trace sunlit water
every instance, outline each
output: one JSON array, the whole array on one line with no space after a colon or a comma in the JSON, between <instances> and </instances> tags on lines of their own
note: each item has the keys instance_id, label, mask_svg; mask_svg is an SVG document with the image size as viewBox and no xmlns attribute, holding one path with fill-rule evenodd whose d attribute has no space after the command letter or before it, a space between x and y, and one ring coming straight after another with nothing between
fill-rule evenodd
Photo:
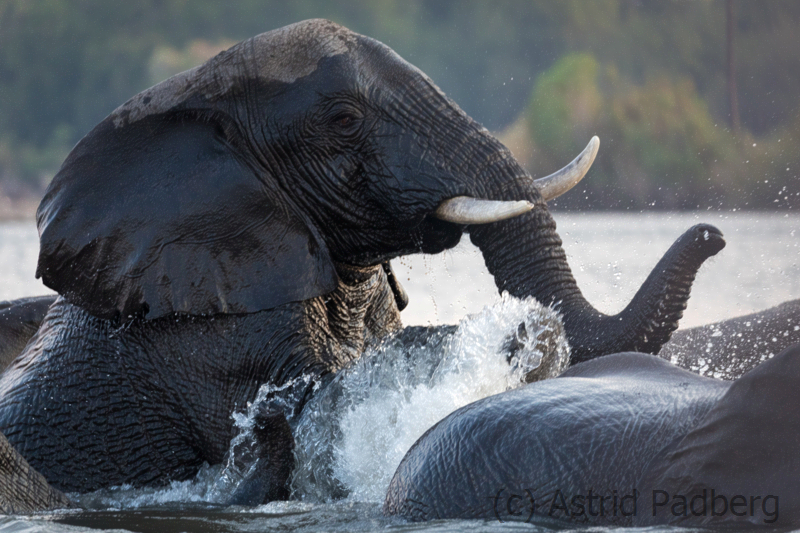
<instances>
[{"instance_id":1,"label":"sunlit water","mask_svg":"<svg viewBox=\"0 0 800 533\"><path fill-rule=\"evenodd\" d=\"M554 214L574 276L586 298L602 312L617 313L625 307L663 254L684 231L698 223L705 222L716 225L723 233L728 246L706 262L698 274L681 327L691 327L764 309L790 299L800 298L800 215L791 213L740 213L697 212L693 213L609 214ZM456 249L434 256L414 256L393 261L393 265L409 294L410 303L403 315L406 324L454 323L461 317L497 300L499 295L478 251L466 236Z\"/></svg>"},{"instance_id":2,"label":"sunlit water","mask_svg":"<svg viewBox=\"0 0 800 533\"><path fill-rule=\"evenodd\" d=\"M690 327L763 309L800 296L800 215L789 213L696 212L692 213L606 214L601 213L581 214L558 213L554 215L575 277L587 299L603 312L619 312L633 296L652 268L677 237L694 224L707 221L721 229L727 242L726 248L705 264L697 277L682 326ZM410 304L402 314L405 325L455 323L462 317L498 300L499 295L478 251L466 235L457 248L435 256L418 255L394 260L392 264L410 297ZM0 300L51 292L34 278L38 248L35 224L30 221L0 223Z\"/></svg>"},{"instance_id":3,"label":"sunlit water","mask_svg":"<svg viewBox=\"0 0 800 533\"><path fill-rule=\"evenodd\" d=\"M336 380L316 395L300 415L289 417L296 437L297 465L292 485L297 501L277 502L255 508L231 508L220 505L248 468L249 413L232 413L241 433L232 443L233 455L226 466L205 467L196 479L156 490L117 489L80 497L80 505L90 510L63 512L27 518L0 518L0 531L77 531L89 528L137 531L262 531L266 530L327 531L486 531L531 530L531 525L488 522L439 521L426 524L410 524L381 516L382 499L394 470L406 451L425 430L448 413L475 400L520 385L522 377L539 364L543 355L551 375L563 369L566 351L557 321L536 303L499 297L476 249L465 243L441 256L404 258L393 263L412 301L403 315L406 324L460 323L456 332L425 349L409 350L389 341L337 375ZM728 246L699 273L683 325L696 325L765 308L800 295L800 217L782 214L738 214L703 213L635 215L611 214L555 215L574 273L584 293L599 309L613 313L623 308L666 249L685 229L698 222L712 222L724 232ZM32 223L7 223L0 225L0 300L47 292L33 277L37 251L36 233ZM532 340L510 360L504 347L523 321ZM289 390L275 401L292 397Z\"/></svg>"}]
</instances>

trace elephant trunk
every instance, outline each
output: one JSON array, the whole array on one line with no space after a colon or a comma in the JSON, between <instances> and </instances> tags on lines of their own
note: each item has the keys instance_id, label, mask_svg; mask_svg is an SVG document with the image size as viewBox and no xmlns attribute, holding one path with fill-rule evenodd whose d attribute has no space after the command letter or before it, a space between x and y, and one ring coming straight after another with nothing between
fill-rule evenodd
<instances>
[{"instance_id":1,"label":"elephant trunk","mask_svg":"<svg viewBox=\"0 0 800 533\"><path fill-rule=\"evenodd\" d=\"M609 316L597 311L583 296L572 274L554 221L532 180L513 159L504 158L510 167L499 171L506 178L493 180L498 186L489 198L503 200L527 200L534 205L534 209L515 218L469 228L471 240L481 251L489 271L494 277L498 289L520 298L532 296L545 305L550 305L561 313L572 352L571 361L575 363L610 353L629 351L657 353L677 327L687 303L696 272L705 260L723 248L725 244L720 231L709 225L698 225L685 232L663 256L628 306L617 315Z\"/></svg>"}]
</instances>

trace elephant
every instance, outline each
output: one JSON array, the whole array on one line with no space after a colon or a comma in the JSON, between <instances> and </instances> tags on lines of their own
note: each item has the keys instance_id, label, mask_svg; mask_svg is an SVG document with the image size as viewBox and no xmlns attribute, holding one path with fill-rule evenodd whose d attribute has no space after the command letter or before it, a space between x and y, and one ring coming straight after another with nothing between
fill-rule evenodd
<instances>
[{"instance_id":1,"label":"elephant","mask_svg":"<svg viewBox=\"0 0 800 533\"><path fill-rule=\"evenodd\" d=\"M47 311L55 300L54 295L23 298L17 300L0 302L0 371L8 366L24 348L31 337L35 334L42 322Z\"/></svg>"},{"instance_id":2,"label":"elephant","mask_svg":"<svg viewBox=\"0 0 800 533\"><path fill-rule=\"evenodd\" d=\"M402 290L386 265L392 258L411 253L437 253L456 245L465 231L480 249L498 287L518 297L533 296L561 312L575 362L622 350L657 351L678 325L697 269L726 244L719 229L702 224L689 229L666 253L626 309L617 316L603 316L584 299L572 275L546 203L584 176L598 148L597 140L563 170L535 182L496 138L462 111L428 77L380 42L323 19L296 23L241 42L203 64L141 92L112 112L75 146L49 186L36 213L41 245L36 275L58 294L33 337L0 377L0 430L18 455L47 480L55 491L84 492L116 485L154 485L192 477L203 463L221 463L234 431L230 414L253 400L261 383L280 385L302 376L313 376L297 410L318 383L401 326ZM261 492L279 494L279 485Z\"/></svg>"},{"instance_id":3,"label":"elephant","mask_svg":"<svg viewBox=\"0 0 800 533\"><path fill-rule=\"evenodd\" d=\"M800 344L800 300L791 300L763 311L685 330L677 330L659 352L659 356L669 360L681 367L695 371L707 376L725 379L736 379L789 346Z\"/></svg>"},{"instance_id":4,"label":"elephant","mask_svg":"<svg viewBox=\"0 0 800 533\"><path fill-rule=\"evenodd\" d=\"M451 414L426 432L408 452L395 472L386 496L383 512L416 520L467 518L528 521L544 524L630 525L733 526L796 527L800 522L800 412L796 407L796 392L800 377L800 345L793 345L735 381L707 378L677 367L657 356L635 353L614 354L575 365L558 377L479 400Z\"/></svg>"},{"instance_id":5,"label":"elephant","mask_svg":"<svg viewBox=\"0 0 800 533\"><path fill-rule=\"evenodd\" d=\"M52 487L42 475L30 466L27 462L8 441L4 435L0 434L0 514L11 514L28 513L47 509L71 507L73 505L70 499L60 491Z\"/></svg>"}]
</instances>

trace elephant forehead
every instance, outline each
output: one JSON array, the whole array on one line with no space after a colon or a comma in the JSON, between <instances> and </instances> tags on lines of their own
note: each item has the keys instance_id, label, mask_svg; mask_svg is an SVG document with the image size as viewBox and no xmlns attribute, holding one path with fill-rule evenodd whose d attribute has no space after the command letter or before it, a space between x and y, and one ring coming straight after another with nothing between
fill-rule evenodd
<instances>
[{"instance_id":1,"label":"elephant forehead","mask_svg":"<svg viewBox=\"0 0 800 533\"><path fill-rule=\"evenodd\" d=\"M314 72L321 59L347 53L355 47L358 35L344 27L325 19L313 19L296 23L261 34L241 42L222 52L201 65L176 75L136 95L116 109L109 117L117 128L130 124L150 115L164 113L177 107L196 96L207 102L212 102L230 93L250 80L275 81L285 83L291 83Z\"/></svg>"},{"instance_id":2,"label":"elephant forehead","mask_svg":"<svg viewBox=\"0 0 800 533\"><path fill-rule=\"evenodd\" d=\"M300 22L258 35L250 40L258 66L258 76L263 79L280 81L290 83L301 77L306 76L315 70L320 59L347 53L356 45L356 34L344 27L325 19L313 19ZM247 40L242 45L247 46Z\"/></svg>"}]
</instances>

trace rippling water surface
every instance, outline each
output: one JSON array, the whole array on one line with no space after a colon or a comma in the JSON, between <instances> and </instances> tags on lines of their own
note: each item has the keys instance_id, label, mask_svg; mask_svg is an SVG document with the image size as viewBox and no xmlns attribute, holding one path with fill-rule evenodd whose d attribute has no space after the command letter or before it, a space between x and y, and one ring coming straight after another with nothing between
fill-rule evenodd
<instances>
[{"instance_id":1,"label":"rippling water surface","mask_svg":"<svg viewBox=\"0 0 800 533\"><path fill-rule=\"evenodd\" d=\"M382 496L396 466L409 446L434 422L460 406L520 384L521 377L544 356L542 346L528 346L509 362L501 348L520 322L549 331L556 340L559 333L546 312L535 303L500 298L477 250L465 240L457 249L438 256L418 256L393 262L412 302L403 314L406 325L456 323L466 315L456 332L435 349L410 353L388 343L345 371L292 422L297 436L298 466L292 486L301 501L277 502L251 509L220 506L220 482L229 473L220 466L206 467L196 479L157 490L116 489L79 497L84 510L29 517L0 518L0 531L81 531L87 528L135 531L375 531L476 531L547 530L526 524L450 521L413 524L381 516ZM643 215L613 214L555 215L575 276L585 295L602 311L615 312L623 308L667 248L686 229L698 222L712 222L724 232L729 246L700 271L683 325L696 325L765 308L800 295L800 216L780 214L663 213ZM47 292L33 277L38 249L34 224L30 222L0 224L0 300ZM559 340L550 350L555 365L565 349ZM246 433L247 413L239 413L236 420Z\"/></svg>"}]
</instances>

